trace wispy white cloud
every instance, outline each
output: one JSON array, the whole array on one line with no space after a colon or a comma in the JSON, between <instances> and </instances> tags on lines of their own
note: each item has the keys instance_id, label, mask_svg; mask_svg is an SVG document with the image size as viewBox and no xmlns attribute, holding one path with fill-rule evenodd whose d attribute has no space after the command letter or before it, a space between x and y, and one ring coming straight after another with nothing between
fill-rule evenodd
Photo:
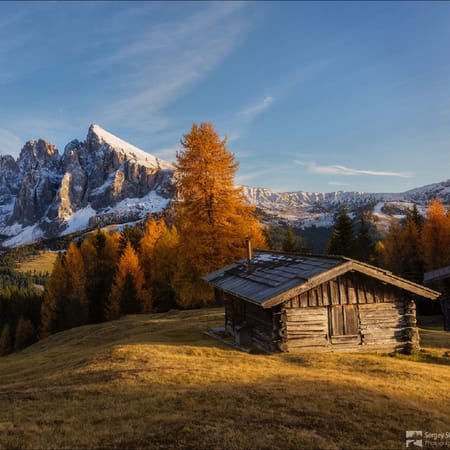
<instances>
[{"instance_id":1,"label":"wispy white cloud","mask_svg":"<svg viewBox=\"0 0 450 450\"><path fill-rule=\"evenodd\" d=\"M245 4L239 2L223 3L204 3L193 13L188 11L185 15L152 25L149 30L145 28L140 32L134 33L131 39L125 34L125 40L111 51L91 64L91 75L96 77L120 69L110 93L111 102L101 105L97 114L104 123L111 124L128 122L146 127L149 121L164 121L163 109L184 95L221 63L224 59L238 44L247 31L245 20L241 12Z\"/></svg>"},{"instance_id":2,"label":"wispy white cloud","mask_svg":"<svg viewBox=\"0 0 450 450\"><path fill-rule=\"evenodd\" d=\"M236 177L236 183L239 185L244 185L253 180L262 176L275 173L277 172L277 168L272 167L270 168L264 169L257 171L253 171L249 173L238 173Z\"/></svg>"},{"instance_id":3,"label":"wispy white cloud","mask_svg":"<svg viewBox=\"0 0 450 450\"><path fill-rule=\"evenodd\" d=\"M342 182L336 181L331 181L327 183L329 184L327 185L336 186L348 186L351 184L349 183Z\"/></svg>"},{"instance_id":4,"label":"wispy white cloud","mask_svg":"<svg viewBox=\"0 0 450 450\"><path fill-rule=\"evenodd\" d=\"M295 159L295 163L301 166L306 166L309 172L318 174L327 175L357 176L358 175L381 176L386 176L406 178L410 178L414 176L414 174L407 172L398 172L382 171L363 169L359 169L351 168L341 165L327 165L325 166L316 164L315 162L307 162L296 160Z\"/></svg>"},{"instance_id":5,"label":"wispy white cloud","mask_svg":"<svg viewBox=\"0 0 450 450\"><path fill-rule=\"evenodd\" d=\"M266 96L263 100L253 105L247 107L242 110L239 114L243 118L248 121L254 120L257 116L267 110L271 106L275 99L271 96Z\"/></svg>"},{"instance_id":6,"label":"wispy white cloud","mask_svg":"<svg viewBox=\"0 0 450 450\"><path fill-rule=\"evenodd\" d=\"M243 106L231 121L230 127L237 140L246 134L245 128L261 114L265 112L276 102L282 102L284 98L288 97L292 91L315 77L316 75L325 70L334 62L334 58L322 58L306 63L291 72L286 74L274 82L271 86L267 87L267 91L272 93L265 96L260 100L253 104Z\"/></svg>"}]
</instances>

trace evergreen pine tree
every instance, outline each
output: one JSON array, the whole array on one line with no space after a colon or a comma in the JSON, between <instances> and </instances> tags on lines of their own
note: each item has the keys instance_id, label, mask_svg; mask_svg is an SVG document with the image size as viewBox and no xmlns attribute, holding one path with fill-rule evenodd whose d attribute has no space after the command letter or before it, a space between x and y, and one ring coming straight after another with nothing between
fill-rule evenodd
<instances>
[{"instance_id":1,"label":"evergreen pine tree","mask_svg":"<svg viewBox=\"0 0 450 450\"><path fill-rule=\"evenodd\" d=\"M102 322L105 318L105 308L113 282L117 259L119 244L119 234L110 235L102 231L98 230L83 241L80 249L82 254L86 277L86 290L89 307L89 322L94 323Z\"/></svg>"},{"instance_id":2,"label":"evergreen pine tree","mask_svg":"<svg viewBox=\"0 0 450 450\"><path fill-rule=\"evenodd\" d=\"M140 248L140 243L143 235L140 228L136 226L125 225L125 226L120 233L119 246L119 252L121 255L128 242L130 242L134 250L138 252Z\"/></svg>"},{"instance_id":3,"label":"evergreen pine tree","mask_svg":"<svg viewBox=\"0 0 450 450\"><path fill-rule=\"evenodd\" d=\"M412 208L408 208L406 211L406 220L408 221L412 221L417 227L419 231L419 233L422 229L424 223L424 219L420 213L419 212L416 204L414 204Z\"/></svg>"},{"instance_id":4,"label":"evergreen pine tree","mask_svg":"<svg viewBox=\"0 0 450 450\"><path fill-rule=\"evenodd\" d=\"M328 242L326 252L329 255L339 255L351 257L354 251L354 246L353 225L348 213L348 208L344 205L341 209L337 219L331 236Z\"/></svg>"},{"instance_id":5,"label":"evergreen pine tree","mask_svg":"<svg viewBox=\"0 0 450 450\"><path fill-rule=\"evenodd\" d=\"M269 227L267 226L262 229L262 233L265 241L265 246L269 249L273 249L274 247L273 239L272 237L272 233Z\"/></svg>"},{"instance_id":6,"label":"evergreen pine tree","mask_svg":"<svg viewBox=\"0 0 450 450\"><path fill-rule=\"evenodd\" d=\"M371 262L375 252L374 243L370 231L368 220L362 215L359 220L358 226L358 230L354 245L354 257L359 260L365 262Z\"/></svg>"},{"instance_id":7,"label":"evergreen pine tree","mask_svg":"<svg viewBox=\"0 0 450 450\"><path fill-rule=\"evenodd\" d=\"M282 250L286 252L296 252L300 251L300 247L299 240L296 235L295 235L293 230L292 227L288 226L285 231L285 234L282 243Z\"/></svg>"}]
</instances>

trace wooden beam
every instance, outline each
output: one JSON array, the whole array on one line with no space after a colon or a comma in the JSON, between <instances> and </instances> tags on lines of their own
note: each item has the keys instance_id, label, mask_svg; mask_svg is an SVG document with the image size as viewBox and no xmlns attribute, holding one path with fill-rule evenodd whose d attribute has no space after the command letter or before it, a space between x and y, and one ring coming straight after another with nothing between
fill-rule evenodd
<instances>
[{"instance_id":1,"label":"wooden beam","mask_svg":"<svg viewBox=\"0 0 450 450\"><path fill-rule=\"evenodd\" d=\"M409 292L431 300L437 300L441 295L441 293L426 287L396 276L389 272L354 260L348 259L347 261L325 272L311 278L304 283L294 288L288 290L276 296L261 303L262 308L270 308L286 301L295 296L305 293L314 288L339 276L351 271L356 271L388 284L392 285Z\"/></svg>"},{"instance_id":2,"label":"wooden beam","mask_svg":"<svg viewBox=\"0 0 450 450\"><path fill-rule=\"evenodd\" d=\"M318 286L323 283L328 281L334 278L351 270L351 262L344 262L344 263L325 272L315 276L311 278L307 281L300 285L294 288L288 290L262 303L262 308L270 308L287 300L297 295L299 295L312 289Z\"/></svg>"},{"instance_id":3,"label":"wooden beam","mask_svg":"<svg viewBox=\"0 0 450 450\"><path fill-rule=\"evenodd\" d=\"M435 300L440 297L441 293L426 287L407 280L394 275L390 272L386 271L352 260L352 269L395 286L407 291L432 300Z\"/></svg>"}]
</instances>

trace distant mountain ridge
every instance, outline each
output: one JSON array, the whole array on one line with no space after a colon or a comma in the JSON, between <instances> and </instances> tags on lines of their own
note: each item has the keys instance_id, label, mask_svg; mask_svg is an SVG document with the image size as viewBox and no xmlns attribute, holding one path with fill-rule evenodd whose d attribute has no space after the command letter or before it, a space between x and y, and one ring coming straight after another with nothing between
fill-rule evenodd
<instances>
[{"instance_id":1,"label":"distant mountain ridge","mask_svg":"<svg viewBox=\"0 0 450 450\"><path fill-rule=\"evenodd\" d=\"M61 155L54 145L44 140L27 141L16 160L10 155L0 155L0 234L3 246L16 246L91 228L135 222L143 219L150 213L165 210L173 196L175 167L170 163L160 159L134 146L105 130L95 123L89 127L85 141L73 140L66 145ZM277 193L268 189L243 186L245 200L258 208L269 222L282 220L303 227L312 226L331 226L336 213L344 203L348 205L351 213L355 214L362 209L372 209L380 224L386 224L390 217L401 217L407 208L416 203L423 213L430 198L439 197L448 207L450 203L450 180L396 194L371 194L359 192L343 192L319 193L299 191L295 192Z\"/></svg>"},{"instance_id":2,"label":"distant mountain ridge","mask_svg":"<svg viewBox=\"0 0 450 450\"><path fill-rule=\"evenodd\" d=\"M401 193L372 193L339 191L326 193L301 191L278 193L268 189L243 186L244 195L248 203L258 208L267 215L282 219L300 226L331 226L335 215L344 204L348 206L350 213L356 214L360 209L372 209L375 217L378 221L386 224L390 217L395 217L399 218L404 215L407 208L411 208L415 203L423 214L429 201L435 198L440 198L446 206L450 206L450 180L441 182L428 185Z\"/></svg>"}]
</instances>

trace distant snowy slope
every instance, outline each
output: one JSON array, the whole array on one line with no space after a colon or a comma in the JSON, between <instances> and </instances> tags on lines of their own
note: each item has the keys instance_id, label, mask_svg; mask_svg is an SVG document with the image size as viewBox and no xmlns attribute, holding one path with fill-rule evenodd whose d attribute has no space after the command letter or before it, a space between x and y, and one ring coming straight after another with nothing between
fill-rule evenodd
<instances>
[{"instance_id":1,"label":"distant snowy slope","mask_svg":"<svg viewBox=\"0 0 450 450\"><path fill-rule=\"evenodd\" d=\"M433 184L410 190L403 193L380 193L346 192L340 191L327 193L298 191L294 192L275 192L268 189L243 186L243 192L247 203L256 207L270 216L283 219L299 226L328 226L332 224L335 215L344 204L349 208L350 212L355 214L363 209L372 211L382 226L386 226L391 217L400 218L404 216L406 210L416 204L420 212L425 213L426 207L431 199L440 198L446 206L450 206L450 180Z\"/></svg>"}]
</instances>

